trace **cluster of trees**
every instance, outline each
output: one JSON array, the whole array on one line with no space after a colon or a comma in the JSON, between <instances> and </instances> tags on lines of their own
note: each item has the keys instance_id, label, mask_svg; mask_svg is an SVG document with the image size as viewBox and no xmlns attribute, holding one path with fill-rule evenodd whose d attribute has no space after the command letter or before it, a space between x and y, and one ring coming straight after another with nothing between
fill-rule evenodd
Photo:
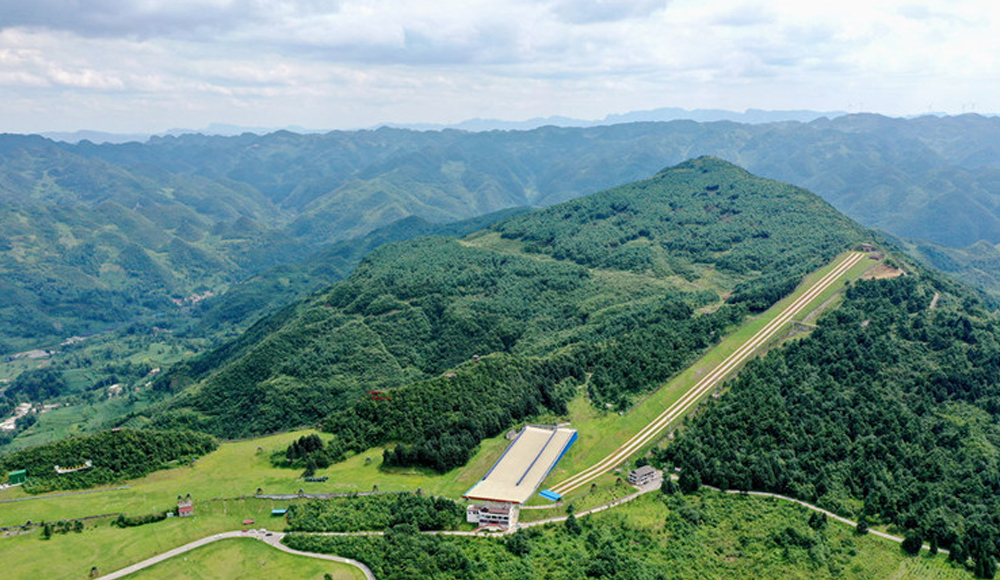
<instances>
[{"instance_id":1,"label":"cluster of trees","mask_svg":"<svg viewBox=\"0 0 1000 580\"><path fill-rule=\"evenodd\" d=\"M820 327L809 336L748 364L723 398L696 417L675 443L661 452L661 460L682 467L682 485L704 483L723 488L768 490L791 495L873 522L889 524L919 534L923 541L948 548L959 563L971 558L981 573L1000 552L1000 487L994 457L1000 450L1000 430L995 427L1000 411L1000 321L983 311L974 295L953 286L933 311L929 308L935 292L947 285L944 281L910 276L890 280L860 281L849 288L843 305L822 319Z\"/></svg>"},{"instance_id":2,"label":"cluster of trees","mask_svg":"<svg viewBox=\"0 0 1000 580\"><path fill-rule=\"evenodd\" d=\"M121 512L112 525L122 528L135 527L166 520L168 512L157 512L138 516L128 516Z\"/></svg>"},{"instance_id":3,"label":"cluster of trees","mask_svg":"<svg viewBox=\"0 0 1000 580\"><path fill-rule=\"evenodd\" d=\"M38 402L63 395L68 391L68 386L60 371L50 368L41 368L22 372L0 395L0 401L5 400L11 406L18 402Z\"/></svg>"},{"instance_id":4,"label":"cluster of trees","mask_svg":"<svg viewBox=\"0 0 1000 580\"><path fill-rule=\"evenodd\" d=\"M752 312L762 312L794 290L800 281L800 277L783 272L778 274L765 275L741 282L734 289L732 294L728 300L729 304L743 304Z\"/></svg>"},{"instance_id":5,"label":"cluster of trees","mask_svg":"<svg viewBox=\"0 0 1000 580\"><path fill-rule=\"evenodd\" d=\"M436 535L421 534L416 526L403 522L386 530L384 536L366 536L344 542L337 536L320 536L300 534L290 534L282 541L293 549L304 551L335 554L364 562L378 578L389 580L408 580L412 578L466 580L481 577L481 571L477 571L472 559L454 542ZM505 576L505 578L528 578L527 569L523 564L514 570L522 573L517 576Z\"/></svg>"},{"instance_id":6,"label":"cluster of trees","mask_svg":"<svg viewBox=\"0 0 1000 580\"><path fill-rule=\"evenodd\" d=\"M746 313L746 308L725 305L710 313L695 316L692 306L676 297L668 297L646 305L643 312L630 312L622 318L615 317L599 331L604 340L589 345L585 350L587 356L580 362L583 369L591 374L587 389L590 400L599 405L610 403L618 410L627 410L633 396L647 392L689 365L707 348L715 343L730 329L742 321Z\"/></svg>"},{"instance_id":7,"label":"cluster of trees","mask_svg":"<svg viewBox=\"0 0 1000 580\"><path fill-rule=\"evenodd\" d=\"M392 390L390 401L367 398L329 416L323 423L324 430L335 433L350 450L359 451L397 441L396 447L385 452L385 464L400 466L414 465L427 467L443 472L466 463L482 439L497 435L514 424L544 411L562 413L574 390L572 385L583 378L570 356L536 359L495 353L457 368L450 374Z\"/></svg>"},{"instance_id":8,"label":"cluster of trees","mask_svg":"<svg viewBox=\"0 0 1000 580\"><path fill-rule=\"evenodd\" d=\"M81 533L84 529L84 525L82 521L78 520L61 520L55 523L49 522L43 522L42 527L42 538L46 540L50 539L54 532L65 535L72 531L76 533Z\"/></svg>"},{"instance_id":9,"label":"cluster of trees","mask_svg":"<svg viewBox=\"0 0 1000 580\"><path fill-rule=\"evenodd\" d=\"M406 493L392 494L378 494L312 501L296 504L290 507L287 516L287 530L301 532L348 532L382 530L401 524L411 525L420 530L440 530L455 529L463 520L465 510L451 499Z\"/></svg>"},{"instance_id":10,"label":"cluster of trees","mask_svg":"<svg viewBox=\"0 0 1000 580\"><path fill-rule=\"evenodd\" d=\"M345 452L339 441L335 438L326 443L316 433L301 437L288 446L283 452L279 450L272 455L271 460L272 464L279 467L305 468L307 477L313 475L316 469L323 469L336 462L340 461L344 458Z\"/></svg>"},{"instance_id":11,"label":"cluster of trees","mask_svg":"<svg viewBox=\"0 0 1000 580\"><path fill-rule=\"evenodd\" d=\"M102 432L93 435L69 438L0 456L0 472L26 469L29 477L23 488L31 494L63 489L80 489L140 477L159 469L204 455L217 447L217 441L209 435L187 431L167 431L122 429ZM73 467L82 465L88 461L92 462L92 467L71 473L57 474L54 466Z\"/></svg>"},{"instance_id":12,"label":"cluster of trees","mask_svg":"<svg viewBox=\"0 0 1000 580\"><path fill-rule=\"evenodd\" d=\"M379 578L424 578L431 580L554 578L577 580L596 578L628 580L694 579L708 577L761 579L791 577L862 579L873 577L881 563L872 561L870 551L859 554L853 534L842 526L827 526L825 521L798 507L755 499L712 494L703 496L648 496L602 514L568 519L563 523L521 530L501 540L484 542L471 538L420 534L416 526L401 523L386 530L386 536L314 536L290 533L283 541L292 548L353 558L366 563ZM898 550L885 544L886 556L897 559Z\"/></svg>"}]
</instances>

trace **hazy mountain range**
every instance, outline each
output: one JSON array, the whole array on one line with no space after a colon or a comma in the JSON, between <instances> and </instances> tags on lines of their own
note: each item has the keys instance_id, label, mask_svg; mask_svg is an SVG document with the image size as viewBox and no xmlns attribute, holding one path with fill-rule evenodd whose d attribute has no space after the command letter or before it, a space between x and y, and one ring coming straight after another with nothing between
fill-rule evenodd
<instances>
[{"instance_id":1,"label":"hazy mountain range","mask_svg":"<svg viewBox=\"0 0 1000 580\"><path fill-rule=\"evenodd\" d=\"M0 135L0 286L0 342L17 349L150 314L170 312L192 296L219 292L273 266L297 262L337 241L350 239L412 215L439 224L513 207L545 206L648 176L673 163L707 153L736 163L761 175L807 187L856 220L914 242L922 259L996 291L994 246L1000 241L1000 119L975 115L894 119L867 114L800 122L745 124L730 122L640 122L584 128L545 127L528 131L420 131L386 128L365 131L300 134L284 131L265 135L152 137L147 143L69 145L36 136Z\"/></svg>"},{"instance_id":2,"label":"hazy mountain range","mask_svg":"<svg viewBox=\"0 0 1000 580\"><path fill-rule=\"evenodd\" d=\"M823 117L833 118L847 114L843 111L832 111L822 112L806 110L779 111L752 109L741 112L718 109L697 109L691 110L673 107L606 115L603 119L589 120L560 116L541 117L520 121L493 119L470 119L456 123L402 123L386 122L371 128L388 127L421 130L440 130L451 129L467 131L528 130L545 126L584 127L636 122L657 122L679 120L691 120L700 122L729 121L752 124L788 121L808 122ZM89 130L42 132L43 137L74 144L86 140L96 143L110 143L143 142L154 136L177 136L187 134L200 134L210 136L233 136L249 133L261 135L278 131L288 131L298 133L322 133L328 131L297 126L273 127L246 126L218 123L213 123L202 129L182 129L178 128L156 133L117 133Z\"/></svg>"}]
</instances>

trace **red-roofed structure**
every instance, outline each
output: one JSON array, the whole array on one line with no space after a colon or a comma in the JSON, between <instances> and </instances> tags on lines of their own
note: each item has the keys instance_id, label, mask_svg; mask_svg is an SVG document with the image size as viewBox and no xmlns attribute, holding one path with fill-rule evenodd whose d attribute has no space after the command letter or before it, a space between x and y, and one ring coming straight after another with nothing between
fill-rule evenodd
<instances>
[{"instance_id":1,"label":"red-roofed structure","mask_svg":"<svg viewBox=\"0 0 1000 580\"><path fill-rule=\"evenodd\" d=\"M178 497L178 501L177 512L179 517L187 517L193 515L193 502L191 499L189 494L186 498L182 498Z\"/></svg>"}]
</instances>

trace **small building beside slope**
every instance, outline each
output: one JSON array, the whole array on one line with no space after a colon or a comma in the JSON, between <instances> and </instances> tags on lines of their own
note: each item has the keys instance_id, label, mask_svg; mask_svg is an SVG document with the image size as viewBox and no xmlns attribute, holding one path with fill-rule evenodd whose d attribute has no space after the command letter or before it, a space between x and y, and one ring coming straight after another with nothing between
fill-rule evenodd
<instances>
[{"instance_id":1,"label":"small building beside slope","mask_svg":"<svg viewBox=\"0 0 1000 580\"><path fill-rule=\"evenodd\" d=\"M516 524L518 515L518 511L512 504L506 503L485 505L476 504L468 506L466 518L467 522L477 524L481 526L497 526L508 528Z\"/></svg>"},{"instance_id":2,"label":"small building beside slope","mask_svg":"<svg viewBox=\"0 0 1000 580\"><path fill-rule=\"evenodd\" d=\"M633 485L640 486L644 485L652 481L658 477L658 473L656 469L649 465L647 465L631 470L628 475L628 482Z\"/></svg>"},{"instance_id":3,"label":"small building beside slope","mask_svg":"<svg viewBox=\"0 0 1000 580\"><path fill-rule=\"evenodd\" d=\"M193 501L190 496L190 493L184 498L178 497L177 512L179 517L187 517L193 515Z\"/></svg>"},{"instance_id":4,"label":"small building beside slope","mask_svg":"<svg viewBox=\"0 0 1000 580\"><path fill-rule=\"evenodd\" d=\"M26 481L27 477L27 470L20 470L9 472L8 478L9 480L9 485L18 485L22 484Z\"/></svg>"}]
</instances>

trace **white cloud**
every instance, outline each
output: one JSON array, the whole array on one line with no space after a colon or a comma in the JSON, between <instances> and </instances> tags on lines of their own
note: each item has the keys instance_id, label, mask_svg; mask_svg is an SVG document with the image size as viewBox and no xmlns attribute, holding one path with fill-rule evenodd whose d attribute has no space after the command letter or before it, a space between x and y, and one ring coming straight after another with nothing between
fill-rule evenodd
<instances>
[{"instance_id":1,"label":"white cloud","mask_svg":"<svg viewBox=\"0 0 1000 580\"><path fill-rule=\"evenodd\" d=\"M932 104L953 110L970 101L992 111L1000 47L995 18L977 2L849 2L649 0L505 0L343 0L337 3L320 0L7 0L0 15L0 130L23 131L85 127L132 130L201 125L214 121L261 125L362 126L382 121L455 121L470 117L520 118L556 114L589 117L659 106L841 109L860 104L889 113L919 112Z\"/></svg>"}]
</instances>

